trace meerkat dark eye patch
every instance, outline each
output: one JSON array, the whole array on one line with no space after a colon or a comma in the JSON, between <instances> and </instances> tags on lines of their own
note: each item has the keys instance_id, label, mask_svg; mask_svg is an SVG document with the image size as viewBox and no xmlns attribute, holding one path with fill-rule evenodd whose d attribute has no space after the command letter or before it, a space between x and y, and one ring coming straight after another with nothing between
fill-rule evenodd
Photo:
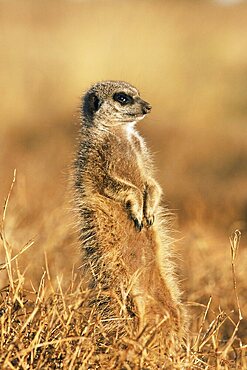
<instances>
[{"instance_id":1,"label":"meerkat dark eye patch","mask_svg":"<svg viewBox=\"0 0 247 370\"><path fill-rule=\"evenodd\" d=\"M98 109L99 109L102 104L102 103L99 98L95 95L94 96L93 101L93 105L96 112Z\"/></svg>"},{"instance_id":2,"label":"meerkat dark eye patch","mask_svg":"<svg viewBox=\"0 0 247 370\"><path fill-rule=\"evenodd\" d=\"M102 104L101 100L99 98L94 92L91 92L87 94L86 95L83 102L83 112L87 117L92 118L95 112L99 110L99 109Z\"/></svg>"},{"instance_id":3,"label":"meerkat dark eye patch","mask_svg":"<svg viewBox=\"0 0 247 370\"><path fill-rule=\"evenodd\" d=\"M118 102L122 105L133 104L133 98L129 95L127 95L127 94L123 92L118 92L120 93L115 93L113 96L113 100Z\"/></svg>"}]
</instances>

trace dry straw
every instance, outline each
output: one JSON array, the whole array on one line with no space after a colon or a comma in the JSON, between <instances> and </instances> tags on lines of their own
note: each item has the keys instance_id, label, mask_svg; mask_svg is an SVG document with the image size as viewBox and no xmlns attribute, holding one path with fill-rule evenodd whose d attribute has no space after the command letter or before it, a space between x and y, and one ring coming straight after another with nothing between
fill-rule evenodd
<instances>
[{"instance_id":1,"label":"dry straw","mask_svg":"<svg viewBox=\"0 0 247 370\"><path fill-rule=\"evenodd\" d=\"M213 303L214 297L209 297L208 302L205 306L199 303L193 303L197 307L204 307L204 311L200 314L195 333L191 333L183 349L175 353L165 351L161 342L157 348L155 339L159 331L159 327L147 332L146 328L137 336L132 330L131 322L126 311L126 298L130 292L122 290L118 302L122 316L113 319L118 323L124 323L127 334L123 337L118 333L110 338L100 319L95 318L94 310L87 305L90 292L83 287L83 277L77 284L73 275L69 284L65 287L60 278L51 276L47 254L44 259L45 268L37 288L32 283L29 289L24 273L20 271L18 260L24 252L28 254L28 249L33 245L34 241L29 241L13 257L11 244L7 240L5 228L9 215L8 210L10 200L16 181L16 170L4 206L1 227L1 242L5 255L5 260L0 267L0 274L7 272L8 284L0 288L0 323L1 327L0 348L0 368L5 369L108 369L206 369L247 369L246 354L246 344L242 343L238 335L243 319L238 292L236 265L241 235L240 231L236 230L230 238L233 288L238 316L236 324L228 311L219 309L219 313L214 313ZM226 328L229 328L229 322L234 328L225 339Z\"/></svg>"}]
</instances>

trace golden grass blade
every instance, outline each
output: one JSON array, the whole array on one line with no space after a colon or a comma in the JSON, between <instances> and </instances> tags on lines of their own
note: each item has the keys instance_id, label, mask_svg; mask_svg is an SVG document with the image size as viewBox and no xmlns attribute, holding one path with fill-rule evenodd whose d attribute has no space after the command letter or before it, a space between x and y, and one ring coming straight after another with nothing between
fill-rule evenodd
<instances>
[{"instance_id":1,"label":"golden grass blade","mask_svg":"<svg viewBox=\"0 0 247 370\"><path fill-rule=\"evenodd\" d=\"M219 329L222 325L226 319L227 317L226 313L222 311L217 315L216 319L213 320L209 326L208 330L206 332L203 337L201 342L199 346L199 350L200 352L205 345Z\"/></svg>"},{"instance_id":2,"label":"golden grass blade","mask_svg":"<svg viewBox=\"0 0 247 370\"><path fill-rule=\"evenodd\" d=\"M205 309L205 310L201 323L198 334L196 338L195 343L192 348L193 349L198 350L199 348L199 343L200 339L204 324L205 324L206 317L207 317L210 306L212 301L212 297L210 297L207 305Z\"/></svg>"},{"instance_id":3,"label":"golden grass blade","mask_svg":"<svg viewBox=\"0 0 247 370\"><path fill-rule=\"evenodd\" d=\"M34 243L34 241L32 240L30 241L24 245L24 246L15 256L10 258L6 263L1 263L0 266L0 271L5 269L22 254L30 248Z\"/></svg>"},{"instance_id":4,"label":"golden grass blade","mask_svg":"<svg viewBox=\"0 0 247 370\"><path fill-rule=\"evenodd\" d=\"M15 168L13 175L13 179L6 199L3 207L2 224L2 232L4 232L4 225L6 218L7 211L9 202L14 185L16 181L16 174L17 172Z\"/></svg>"},{"instance_id":5,"label":"golden grass blade","mask_svg":"<svg viewBox=\"0 0 247 370\"><path fill-rule=\"evenodd\" d=\"M236 261L237 254L239 249L241 236L241 232L239 230L235 230L231 236L230 239L231 250L232 262L232 274L234 291L236 302L238 309L239 320L240 322L243 318L240 306L239 297L238 298L237 288L236 269L235 261Z\"/></svg>"}]
</instances>

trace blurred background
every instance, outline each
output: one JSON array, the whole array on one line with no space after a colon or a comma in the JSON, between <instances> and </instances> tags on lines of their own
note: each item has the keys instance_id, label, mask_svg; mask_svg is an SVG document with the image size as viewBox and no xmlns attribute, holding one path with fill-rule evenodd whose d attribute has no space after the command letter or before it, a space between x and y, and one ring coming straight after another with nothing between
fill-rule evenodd
<instances>
[{"instance_id":1,"label":"blurred background","mask_svg":"<svg viewBox=\"0 0 247 370\"><path fill-rule=\"evenodd\" d=\"M220 298L224 284L229 284L230 263L229 234L236 228L242 229L243 235L239 263L239 279L245 280L247 250L246 245L247 199L247 20L247 1L175 0L130 0L122 1L104 0L78 1L54 0L18 1L0 1L0 203L3 205L13 177L13 169L17 168L17 179L8 210L6 225L8 237L14 248L19 248L31 238L36 238L30 257L25 257L23 264L34 280L40 276L45 250L48 254L54 271L69 274L78 257L75 235L69 211L67 186L69 169L76 146L76 137L79 126L80 95L95 81L109 79L125 80L138 87L143 98L153 104L152 114L137 125L155 155L157 177L163 187L165 195L164 201L176 214L175 227L183 262L184 285L190 300L206 300L211 291ZM243 283L243 293L247 289Z\"/></svg>"}]
</instances>

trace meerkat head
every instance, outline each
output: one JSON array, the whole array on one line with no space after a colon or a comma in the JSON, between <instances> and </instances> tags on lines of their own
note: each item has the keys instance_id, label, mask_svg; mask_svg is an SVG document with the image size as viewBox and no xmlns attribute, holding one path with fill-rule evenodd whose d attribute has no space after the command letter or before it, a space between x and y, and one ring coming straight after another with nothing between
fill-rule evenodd
<instances>
[{"instance_id":1,"label":"meerkat head","mask_svg":"<svg viewBox=\"0 0 247 370\"><path fill-rule=\"evenodd\" d=\"M91 125L95 122L108 126L114 126L138 121L142 119L145 115L151 111L151 105L140 98L138 90L128 83L120 81L102 81L104 82L99 82L94 85L88 90L83 99L83 107L82 105L83 114L86 120L85 123Z\"/></svg>"}]
</instances>

